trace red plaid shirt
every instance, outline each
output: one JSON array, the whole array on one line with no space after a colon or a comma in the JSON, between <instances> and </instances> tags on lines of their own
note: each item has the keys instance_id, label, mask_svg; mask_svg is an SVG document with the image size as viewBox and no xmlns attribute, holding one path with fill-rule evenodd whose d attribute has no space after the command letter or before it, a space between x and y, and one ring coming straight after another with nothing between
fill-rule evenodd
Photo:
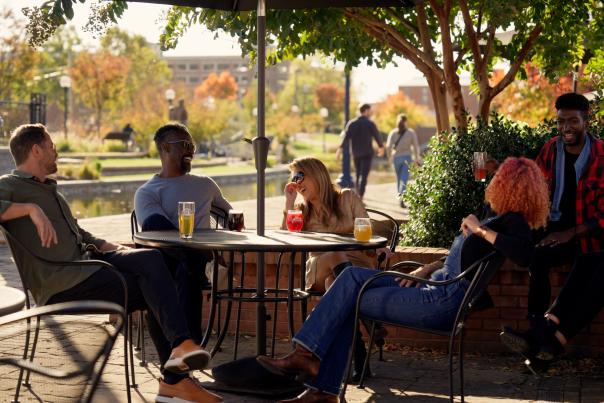
<instances>
[{"instance_id":1,"label":"red plaid shirt","mask_svg":"<svg viewBox=\"0 0 604 403\"><path fill-rule=\"evenodd\" d=\"M591 137L591 147L588 168L578 181L576 195L576 225L585 224L589 229L589 235L580 238L581 249L584 253L604 250L604 141ZM535 161L539 165L547 180L550 190L553 194L555 183L556 149L557 136L548 141L542 148Z\"/></svg>"}]
</instances>

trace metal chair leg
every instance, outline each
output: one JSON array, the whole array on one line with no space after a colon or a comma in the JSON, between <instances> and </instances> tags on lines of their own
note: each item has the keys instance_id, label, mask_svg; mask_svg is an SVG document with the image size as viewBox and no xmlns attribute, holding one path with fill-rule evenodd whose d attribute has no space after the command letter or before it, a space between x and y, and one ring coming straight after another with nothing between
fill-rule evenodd
<instances>
[{"instance_id":1,"label":"metal chair leg","mask_svg":"<svg viewBox=\"0 0 604 403\"><path fill-rule=\"evenodd\" d=\"M140 366L146 367L147 365L145 347L145 322L144 311L140 310L142 311L139 311L139 338L138 342L140 343L140 349L141 357Z\"/></svg>"},{"instance_id":2,"label":"metal chair leg","mask_svg":"<svg viewBox=\"0 0 604 403\"><path fill-rule=\"evenodd\" d=\"M132 382L130 386L131 387L136 389L138 385L136 384L135 375L133 347L133 333L132 314L130 314L127 319L128 323L127 324L128 329L127 330L128 337L129 343L128 349L125 353L129 353L130 367ZM126 367L126 371L128 371L128 367Z\"/></svg>"},{"instance_id":3,"label":"metal chair leg","mask_svg":"<svg viewBox=\"0 0 604 403\"><path fill-rule=\"evenodd\" d=\"M364 382L367 370L369 366L370 357L371 353L371 348L373 344L376 324L376 322L372 322L372 325L369 333L370 335L367 350L366 356L364 361L363 368L360 379L359 384L359 388L364 388ZM360 329L356 331L360 334ZM352 348L354 349L355 347L353 344Z\"/></svg>"},{"instance_id":4,"label":"metal chair leg","mask_svg":"<svg viewBox=\"0 0 604 403\"><path fill-rule=\"evenodd\" d=\"M31 331L30 326L31 328L31 320L29 317L27 320L27 327L25 339L25 344L22 357L23 360L26 360L28 355L29 349L29 344ZM19 396L24 373L25 370L22 367L19 372L18 382L16 386L14 398L10 403L19 403ZM28 307L29 309L29 304Z\"/></svg>"},{"instance_id":5,"label":"metal chair leg","mask_svg":"<svg viewBox=\"0 0 604 403\"><path fill-rule=\"evenodd\" d=\"M129 368L128 352L129 352L128 344L129 338L128 323L124 328L124 332L123 336L124 340L124 347L123 351L124 355L124 366L125 378L127 398L127 402L130 403L131 401L130 381ZM129 314L125 320L129 321L130 315Z\"/></svg>"},{"instance_id":6,"label":"metal chair leg","mask_svg":"<svg viewBox=\"0 0 604 403\"><path fill-rule=\"evenodd\" d=\"M454 403L454 393L453 370L453 358L455 343L455 329L451 334L449 344L449 379L450 399L450 403Z\"/></svg>"},{"instance_id":7,"label":"metal chair leg","mask_svg":"<svg viewBox=\"0 0 604 403\"><path fill-rule=\"evenodd\" d=\"M463 348L465 332L463 331L465 330L463 324L461 324L459 339L459 346L458 361L460 381L460 391L461 403L464 403L464 373L463 362L464 352Z\"/></svg>"},{"instance_id":8,"label":"metal chair leg","mask_svg":"<svg viewBox=\"0 0 604 403\"><path fill-rule=\"evenodd\" d=\"M36 328L35 330L33 343L31 353L29 359L30 362L33 362L34 357L36 350L39 335L40 325L40 319L38 316L36 319ZM25 380L22 385L28 387L30 386L29 380L31 372L27 370Z\"/></svg>"}]
</instances>

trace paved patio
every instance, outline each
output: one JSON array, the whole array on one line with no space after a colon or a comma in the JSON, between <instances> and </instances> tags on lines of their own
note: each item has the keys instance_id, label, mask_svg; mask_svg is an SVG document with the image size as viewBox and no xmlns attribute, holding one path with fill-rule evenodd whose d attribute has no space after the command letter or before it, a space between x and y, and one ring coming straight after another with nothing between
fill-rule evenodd
<instances>
[{"instance_id":1,"label":"paved patio","mask_svg":"<svg viewBox=\"0 0 604 403\"><path fill-rule=\"evenodd\" d=\"M466 358L465 372L467 401L472 402L523 402L543 401L552 402L604 402L604 360L591 358L565 360L558 363L547 376L538 377L525 373L521 361L514 355L484 355L468 354ZM349 402L392 402L404 399L411 402L444 402L448 400L447 359L445 353L428 350L409 349L388 344L384 362L373 360L372 365L375 376L368 381L365 390L350 385L346 394ZM120 337L113 351L94 402L122 402L126 400L123 371L122 342ZM133 390L133 401L138 402L154 402L159 374L157 357L147 336L146 346L148 367L139 366L139 352L135 357L138 388ZM82 220L81 225L92 232L112 240L128 241L130 237L128 216L116 216ZM6 245L0 245L0 284L20 287L19 279ZM367 204L376 203L383 207L390 204L382 202L394 197L394 184L371 186L366 198ZM0 401L10 401L15 385L15 372L9 373L0 367ZM51 401L67 401L64 388L57 385L45 385ZM223 349L212 362L213 366L229 361L232 353L230 337L223 345ZM261 402L270 401L258 397L223 394L226 402ZM252 355L255 347L254 337L244 336L241 342L240 356ZM62 360L60 350L44 349L48 360ZM267 201L268 211L282 211L277 197ZM201 381L212 381L211 372L194 372ZM280 340L277 350L285 353L290 347L286 340ZM80 343L83 336L76 332L69 335L69 341ZM249 208L255 207L255 202L240 202L247 216ZM21 401L38 401L31 393L25 391ZM87 318L101 324L104 318Z\"/></svg>"}]
</instances>

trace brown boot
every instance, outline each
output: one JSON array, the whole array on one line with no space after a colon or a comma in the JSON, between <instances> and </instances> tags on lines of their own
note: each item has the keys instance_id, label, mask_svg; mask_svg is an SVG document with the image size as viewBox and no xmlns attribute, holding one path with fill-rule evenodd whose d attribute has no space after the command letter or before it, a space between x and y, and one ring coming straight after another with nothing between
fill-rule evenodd
<instances>
[{"instance_id":1,"label":"brown boot","mask_svg":"<svg viewBox=\"0 0 604 403\"><path fill-rule=\"evenodd\" d=\"M286 400L279 401L279 403L338 403L339 401L338 396L332 395L326 393L311 389L307 389L307 390L295 398Z\"/></svg>"},{"instance_id":2,"label":"brown boot","mask_svg":"<svg viewBox=\"0 0 604 403\"><path fill-rule=\"evenodd\" d=\"M256 359L262 366L270 372L280 376L295 375L299 378L303 379L307 377L314 378L318 375L320 364L320 360L311 352L299 345L297 345L294 351L282 358L278 358L274 359L267 356L258 356Z\"/></svg>"}]
</instances>

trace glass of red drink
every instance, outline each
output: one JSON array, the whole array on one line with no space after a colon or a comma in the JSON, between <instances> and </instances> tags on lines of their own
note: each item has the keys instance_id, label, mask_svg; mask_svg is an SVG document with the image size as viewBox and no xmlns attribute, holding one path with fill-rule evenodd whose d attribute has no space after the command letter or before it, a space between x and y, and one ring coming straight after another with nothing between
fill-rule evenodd
<instances>
[{"instance_id":1,"label":"glass of red drink","mask_svg":"<svg viewBox=\"0 0 604 403\"><path fill-rule=\"evenodd\" d=\"M288 230L294 232L300 232L302 229L304 221L303 220L303 215L302 211L298 210L288 210L286 220L286 225Z\"/></svg>"},{"instance_id":2,"label":"glass of red drink","mask_svg":"<svg viewBox=\"0 0 604 403\"><path fill-rule=\"evenodd\" d=\"M243 229L244 225L244 219L243 212L239 210L229 210L228 217L227 225L229 230L232 231L240 231Z\"/></svg>"},{"instance_id":3,"label":"glass of red drink","mask_svg":"<svg viewBox=\"0 0 604 403\"><path fill-rule=\"evenodd\" d=\"M484 182L486 181L487 171L486 167L487 153L485 152L473 152L473 167L474 177L476 181Z\"/></svg>"}]
</instances>

